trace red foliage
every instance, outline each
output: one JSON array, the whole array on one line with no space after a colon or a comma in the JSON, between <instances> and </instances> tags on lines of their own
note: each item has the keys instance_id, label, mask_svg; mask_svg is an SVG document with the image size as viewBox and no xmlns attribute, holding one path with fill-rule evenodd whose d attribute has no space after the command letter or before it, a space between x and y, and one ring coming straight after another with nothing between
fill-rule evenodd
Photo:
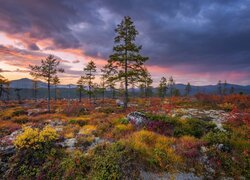
<instances>
[{"instance_id":1,"label":"red foliage","mask_svg":"<svg viewBox=\"0 0 250 180\"><path fill-rule=\"evenodd\" d=\"M194 96L198 99L196 100L198 100L205 104L218 104L222 103L222 97L217 95L205 94L199 93Z\"/></svg>"},{"instance_id":2,"label":"red foliage","mask_svg":"<svg viewBox=\"0 0 250 180\"><path fill-rule=\"evenodd\" d=\"M227 122L232 125L237 127L242 125L246 125L249 129L250 127L250 115L249 113L245 113L240 111L239 110L238 108L234 108L231 112Z\"/></svg>"},{"instance_id":3,"label":"red foliage","mask_svg":"<svg viewBox=\"0 0 250 180\"><path fill-rule=\"evenodd\" d=\"M168 136L172 136L174 132L174 129L172 125L162 121L149 121L151 122L147 123L146 128L148 130L156 132L160 134Z\"/></svg>"},{"instance_id":4,"label":"red foliage","mask_svg":"<svg viewBox=\"0 0 250 180\"><path fill-rule=\"evenodd\" d=\"M177 153L187 158L194 158L192 159L199 157L200 152L199 150L201 146L205 144L205 143L200 140L190 136L183 136L185 137L181 137L177 142L176 149Z\"/></svg>"},{"instance_id":5,"label":"red foliage","mask_svg":"<svg viewBox=\"0 0 250 180\"><path fill-rule=\"evenodd\" d=\"M241 109L245 109L250 108L250 96L248 95L232 94L230 95L224 96L223 101L229 103L236 105L237 107Z\"/></svg>"}]
</instances>

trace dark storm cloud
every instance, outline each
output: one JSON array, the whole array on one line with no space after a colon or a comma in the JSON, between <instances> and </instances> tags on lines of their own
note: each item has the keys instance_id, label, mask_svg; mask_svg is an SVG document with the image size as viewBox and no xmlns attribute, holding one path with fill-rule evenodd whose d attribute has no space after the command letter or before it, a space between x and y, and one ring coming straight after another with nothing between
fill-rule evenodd
<instances>
[{"instance_id":1,"label":"dark storm cloud","mask_svg":"<svg viewBox=\"0 0 250 180\"><path fill-rule=\"evenodd\" d=\"M249 72L250 62L250 0L206 0L202 1L192 0L187 1L179 0L128 0L124 1L112 0L74 0L70 1L62 0L45 0L41 1L35 0L0 0L0 30L10 34L20 34L30 32L25 37L33 38L36 40L28 41L24 41L29 49L34 50L39 49L35 41L45 38L53 39L54 45L51 47L46 47L51 49L62 48L74 48L83 49L86 54L95 57L107 58L112 51L113 41L115 35L114 29L124 15L128 15L132 17L140 34L137 42L143 45L143 53L151 58L148 64L171 67L176 67L190 64L189 68L181 70L188 72L195 72L240 71Z\"/></svg>"}]
</instances>

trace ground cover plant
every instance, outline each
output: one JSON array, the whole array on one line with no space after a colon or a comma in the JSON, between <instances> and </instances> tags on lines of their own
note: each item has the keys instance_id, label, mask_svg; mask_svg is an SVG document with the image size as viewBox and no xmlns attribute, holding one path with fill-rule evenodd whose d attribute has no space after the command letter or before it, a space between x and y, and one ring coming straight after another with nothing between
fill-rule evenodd
<instances>
[{"instance_id":1,"label":"ground cover plant","mask_svg":"<svg viewBox=\"0 0 250 180\"><path fill-rule=\"evenodd\" d=\"M135 110L134 106L124 111L119 109L115 103L108 103L116 100L109 100L102 102L106 106L100 106L88 103L71 102L75 106L84 107L88 113L64 113L67 106L72 106L65 101L52 102L52 113L43 112L42 110L46 104L35 105L41 111L33 114L29 113L30 107L24 106L13 106L13 104L1 111L0 119L1 145L1 177L7 179L15 177L22 178L49 178L53 179L62 178L70 179L74 178L112 179L140 178L140 174L144 171L158 174L164 172L175 174L179 172L192 173L196 176L202 178L207 177L211 178L228 177L238 178L242 177L249 178L250 147L249 136L250 132L248 108L238 109L240 100L229 101L235 106L231 111L223 110L227 115L222 123L222 129L218 127L220 121L208 120L207 115L203 118L184 113L183 108L188 109L186 105L187 98L178 97L174 101L179 105L173 104L170 112L167 105L162 102L162 107L155 108L143 104L152 104L162 100L154 98L142 99L135 98L131 100L148 120L142 126L131 122L127 115ZM208 111L207 106L198 98L195 103L199 104L199 113ZM216 111L222 111L223 107L218 105ZM114 111L106 111L107 107ZM224 97L229 100L232 97ZM164 101L168 101L167 97Z\"/></svg>"}]
</instances>

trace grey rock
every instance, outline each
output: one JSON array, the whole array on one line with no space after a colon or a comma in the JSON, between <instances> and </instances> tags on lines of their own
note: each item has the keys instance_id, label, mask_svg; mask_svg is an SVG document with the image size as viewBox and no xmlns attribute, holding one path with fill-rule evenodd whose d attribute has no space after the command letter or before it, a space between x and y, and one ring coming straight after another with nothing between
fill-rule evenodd
<instances>
[{"instance_id":1,"label":"grey rock","mask_svg":"<svg viewBox=\"0 0 250 180\"><path fill-rule=\"evenodd\" d=\"M148 123L149 120L147 118L143 113L139 112L135 112L137 111L133 112L127 115L127 119L130 120L128 121L136 125L137 126L138 126Z\"/></svg>"},{"instance_id":2,"label":"grey rock","mask_svg":"<svg viewBox=\"0 0 250 180\"><path fill-rule=\"evenodd\" d=\"M119 106L123 107L124 106L124 102L121 100L117 99L116 102L117 106Z\"/></svg>"},{"instance_id":3,"label":"grey rock","mask_svg":"<svg viewBox=\"0 0 250 180\"><path fill-rule=\"evenodd\" d=\"M195 175L192 173L185 173L181 172L172 174L170 173L159 173L159 174L151 172L141 171L140 174L140 178L144 180L164 180L168 179L183 180L202 180L203 178L204 177L199 177Z\"/></svg>"}]
</instances>

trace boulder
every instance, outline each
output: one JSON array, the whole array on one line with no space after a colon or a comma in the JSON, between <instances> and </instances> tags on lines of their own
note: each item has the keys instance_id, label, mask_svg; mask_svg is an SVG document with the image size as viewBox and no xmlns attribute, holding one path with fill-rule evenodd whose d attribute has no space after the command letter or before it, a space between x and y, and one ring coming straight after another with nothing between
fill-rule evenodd
<instances>
[{"instance_id":1,"label":"boulder","mask_svg":"<svg viewBox=\"0 0 250 180\"><path fill-rule=\"evenodd\" d=\"M28 116L36 116L36 115L48 113L48 110L46 109L42 109L36 108L38 109L29 109L28 112Z\"/></svg>"},{"instance_id":2,"label":"boulder","mask_svg":"<svg viewBox=\"0 0 250 180\"><path fill-rule=\"evenodd\" d=\"M179 118L182 120L184 120L191 119L191 115L184 115Z\"/></svg>"},{"instance_id":3,"label":"boulder","mask_svg":"<svg viewBox=\"0 0 250 180\"><path fill-rule=\"evenodd\" d=\"M123 107L124 106L124 102L122 100L118 99L116 101L116 105L119 106Z\"/></svg>"},{"instance_id":4,"label":"boulder","mask_svg":"<svg viewBox=\"0 0 250 180\"><path fill-rule=\"evenodd\" d=\"M63 147L65 147L71 150L75 149L75 146L77 142L77 139L75 138L71 138L69 139L65 139L63 142L57 143Z\"/></svg>"},{"instance_id":5,"label":"boulder","mask_svg":"<svg viewBox=\"0 0 250 180\"><path fill-rule=\"evenodd\" d=\"M143 125L149 122L149 121L146 116L142 113L140 112L135 112L137 111L133 112L127 115L127 117L128 121L137 126Z\"/></svg>"}]
</instances>

